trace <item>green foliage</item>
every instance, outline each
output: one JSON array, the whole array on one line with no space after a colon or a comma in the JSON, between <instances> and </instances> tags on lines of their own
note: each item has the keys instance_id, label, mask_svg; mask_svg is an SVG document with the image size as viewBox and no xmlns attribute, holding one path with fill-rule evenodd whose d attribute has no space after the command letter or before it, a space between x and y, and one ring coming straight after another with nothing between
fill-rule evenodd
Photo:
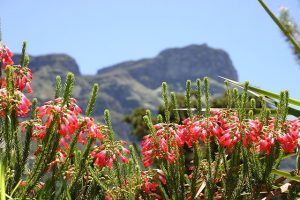
<instances>
[{"instance_id":1,"label":"green foliage","mask_svg":"<svg viewBox=\"0 0 300 200\"><path fill-rule=\"evenodd\" d=\"M149 131L146 126L144 122L143 117L146 113L146 110L148 109L140 107L135 109L130 116L126 116L124 119L124 121L132 126L132 129L131 134L137 137L138 140L141 140L144 136L148 134ZM152 120L154 120L153 118Z\"/></svg>"},{"instance_id":2,"label":"green foliage","mask_svg":"<svg viewBox=\"0 0 300 200\"><path fill-rule=\"evenodd\" d=\"M130 145L130 153L125 146L125 142L116 139L109 110L104 111L105 126L98 123L88 115L92 113L100 87L96 83L91 92L89 101L85 112L86 116L78 116L81 111L72 97L74 78L73 73L68 73L63 91L60 77L56 77L55 100L45 103L44 107L37 107L37 99L33 100L30 119L24 119L19 123L19 113L20 91L16 86L13 66L8 65L5 72L6 88L6 102L1 95L0 133L0 199L7 199L147 199L157 199L158 195L164 199L186 200L191 199L230 199L295 199L299 197L300 186L299 149L294 155L299 132L299 119L292 121L287 120L288 115L300 116L300 101L290 98L287 90L277 94L254 87L247 82L243 84L229 79L225 81L226 90L223 98L211 101L208 77L203 78L203 89L199 78L196 82L194 90L192 81L187 80L185 97L169 92L167 82L162 83L162 92L163 104L159 109L157 117L153 116L150 110L140 108L125 120L138 128L135 134L141 137L148 132L142 144L143 161L145 169L140 164L140 157L135 147ZM294 171L290 172L279 169L280 162L284 159L297 155L297 161ZM298 48L290 33L270 11L263 1L259 0L263 7L283 31L297 50ZM23 43L21 62L22 67L27 67L29 59L26 55L26 43ZM40 139L34 156L30 154L34 137ZM36 125L46 124L41 136ZM237 88L230 88L229 83L243 89L240 94ZM64 140L68 140L68 149L62 146ZM25 130L25 137L22 141L19 134ZM148 129L140 125L142 118ZM46 113L52 117L40 117ZM252 98L249 93L255 95L256 99ZM291 109L290 104L298 107ZM268 104L274 104L271 110ZM88 132L86 140L83 135ZM81 139L82 145L77 144ZM50 111L52 105L55 109ZM33 160L28 160L32 156Z\"/></svg>"},{"instance_id":3,"label":"green foliage","mask_svg":"<svg viewBox=\"0 0 300 200\"><path fill-rule=\"evenodd\" d=\"M282 8L280 13L279 20L282 26L290 36L292 36L298 44L299 46L300 42L300 32L298 28L298 24L291 18L289 12L287 8ZM296 57L298 63L300 64L300 50L290 42L289 38L286 35L286 39L289 44L290 44L294 54Z\"/></svg>"}]
</instances>

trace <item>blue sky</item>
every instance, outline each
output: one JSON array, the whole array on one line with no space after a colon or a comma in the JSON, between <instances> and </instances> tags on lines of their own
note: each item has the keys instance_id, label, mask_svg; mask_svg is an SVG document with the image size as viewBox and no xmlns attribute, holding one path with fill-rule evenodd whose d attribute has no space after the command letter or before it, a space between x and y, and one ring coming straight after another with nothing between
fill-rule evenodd
<instances>
[{"instance_id":1,"label":"blue sky","mask_svg":"<svg viewBox=\"0 0 300 200\"><path fill-rule=\"evenodd\" d=\"M224 49L229 53L234 65L238 71L240 81L248 80L254 85L277 92L284 89L290 89L292 97L300 98L300 66L296 62L287 43L278 29L256 0L243 1L239 0L191 0L187 1L171 0L127 0L120 1L112 0L108 1L100 0L45 0L41 1L33 0L0 0L3 39L14 52L19 52L23 40L28 41L28 53L35 55L54 53L66 53L75 58L80 66L82 74L94 74L100 68L124 61L156 56L161 50L172 47L181 47L193 44L201 44L205 43L212 47ZM296 21L300 22L300 1L294 0L265 0L274 13L278 14L280 6L285 5L289 8Z\"/></svg>"}]
</instances>

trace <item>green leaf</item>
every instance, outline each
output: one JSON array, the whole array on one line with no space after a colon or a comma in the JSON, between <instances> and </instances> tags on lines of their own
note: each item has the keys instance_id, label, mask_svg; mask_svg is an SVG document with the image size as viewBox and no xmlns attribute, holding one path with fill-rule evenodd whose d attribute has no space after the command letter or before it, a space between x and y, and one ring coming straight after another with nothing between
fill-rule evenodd
<instances>
[{"instance_id":1,"label":"green leaf","mask_svg":"<svg viewBox=\"0 0 300 200\"><path fill-rule=\"evenodd\" d=\"M280 100L280 95L276 93L275 93L252 86L249 85L248 90L250 93L256 96L262 96L266 102L276 105L277 105L277 102L274 100ZM244 88L244 84L241 83L224 77L218 76L221 78L226 80L230 83L240 88ZM288 111L290 115L299 116L300 116L300 110L290 107L288 107ZM292 98L289 98L288 103L292 105L300 107L300 101Z\"/></svg>"},{"instance_id":2,"label":"green leaf","mask_svg":"<svg viewBox=\"0 0 300 200\"><path fill-rule=\"evenodd\" d=\"M4 200L6 195L5 192L6 189L5 184L5 178L4 167L2 163L2 159L0 162L0 199L2 200L2 199Z\"/></svg>"},{"instance_id":3,"label":"green leaf","mask_svg":"<svg viewBox=\"0 0 300 200\"><path fill-rule=\"evenodd\" d=\"M293 175L289 172L281 170L275 169L273 169L271 173L272 173L279 176L285 177L285 178L299 182L300 182L300 176L294 175Z\"/></svg>"}]
</instances>

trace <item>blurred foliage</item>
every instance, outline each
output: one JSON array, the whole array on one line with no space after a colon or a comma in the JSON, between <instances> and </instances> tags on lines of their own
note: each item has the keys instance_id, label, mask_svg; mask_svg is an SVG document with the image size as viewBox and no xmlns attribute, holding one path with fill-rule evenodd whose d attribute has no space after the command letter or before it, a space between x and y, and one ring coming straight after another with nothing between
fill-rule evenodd
<instances>
[{"instance_id":1,"label":"blurred foliage","mask_svg":"<svg viewBox=\"0 0 300 200\"><path fill-rule=\"evenodd\" d=\"M300 32L299 27L297 23L290 15L288 8L284 7L282 7L280 11L279 20L285 29L295 40L299 45L300 42ZM292 49L298 63L299 65L300 63L300 50L293 45L289 39L285 36L286 38L286 40L290 45Z\"/></svg>"}]
</instances>

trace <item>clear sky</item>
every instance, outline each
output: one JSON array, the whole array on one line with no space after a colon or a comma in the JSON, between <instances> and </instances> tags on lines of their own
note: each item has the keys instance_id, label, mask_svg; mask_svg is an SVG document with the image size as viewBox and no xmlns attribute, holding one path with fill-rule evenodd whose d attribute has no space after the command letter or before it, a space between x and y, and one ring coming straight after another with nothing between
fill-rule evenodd
<instances>
[{"instance_id":1,"label":"clear sky","mask_svg":"<svg viewBox=\"0 0 300 200\"><path fill-rule=\"evenodd\" d=\"M290 89L292 97L300 98L300 66L296 62L287 43L278 29L256 0L144 0L22 0L0 0L2 31L3 39L14 52L19 52L23 40L28 41L28 53L34 55L53 53L67 53L76 59L83 74L94 74L100 68L128 60L134 60L147 57L155 57L161 50L172 47L181 47L193 44L201 44L205 43L214 48L221 48L228 52L238 72L240 81L248 80L254 85L277 92L284 89ZM281 5L289 7L294 19L300 23L300 0L266 0L266 2L277 15Z\"/></svg>"}]
</instances>

